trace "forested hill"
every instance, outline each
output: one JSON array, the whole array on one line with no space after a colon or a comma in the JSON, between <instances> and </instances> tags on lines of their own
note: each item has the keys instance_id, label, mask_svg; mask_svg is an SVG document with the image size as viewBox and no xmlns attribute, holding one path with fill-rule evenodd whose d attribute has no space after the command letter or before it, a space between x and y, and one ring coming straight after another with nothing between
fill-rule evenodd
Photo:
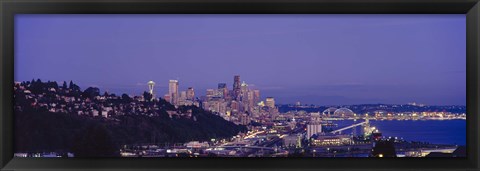
<instances>
[{"instance_id":1,"label":"forested hill","mask_svg":"<svg viewBox=\"0 0 480 171\"><path fill-rule=\"evenodd\" d=\"M247 129L243 126L239 126L220 117L195 106L182 106L176 109L167 102L161 99L157 101L153 100L138 100L138 97L130 97L126 95L118 96L106 93L101 96L97 88L88 88L84 91L74 84L59 86L54 82L44 83L39 80L30 82L23 82L15 86L15 152L73 152L77 157L102 156L117 156L121 145L147 144L181 143L191 141L206 141L212 138L224 138L231 137ZM95 111L105 112L105 107L110 109L107 113L95 115Z\"/></svg>"}]
</instances>

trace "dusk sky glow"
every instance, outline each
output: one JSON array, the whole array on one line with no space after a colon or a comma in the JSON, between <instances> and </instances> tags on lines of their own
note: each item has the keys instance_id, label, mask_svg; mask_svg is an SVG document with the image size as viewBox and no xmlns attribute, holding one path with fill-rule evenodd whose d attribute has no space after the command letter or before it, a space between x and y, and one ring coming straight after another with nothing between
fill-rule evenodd
<instances>
[{"instance_id":1,"label":"dusk sky glow","mask_svg":"<svg viewBox=\"0 0 480 171\"><path fill-rule=\"evenodd\" d=\"M431 105L466 105L466 22L464 14L452 15L61 15L17 14L15 18L15 81L28 81L39 78L43 81L73 81L85 89L89 86L99 87L101 91L138 95L147 89L146 83L151 80L156 82L155 90L160 97L167 92L169 79L178 79L181 91L193 86L197 95L204 95L207 88L216 88L218 83L227 83L228 89L232 89L233 75L240 75L242 81L261 91L262 98L273 95L278 103L294 103L298 101L308 104L330 105L380 103L401 104L416 102Z\"/></svg>"}]
</instances>

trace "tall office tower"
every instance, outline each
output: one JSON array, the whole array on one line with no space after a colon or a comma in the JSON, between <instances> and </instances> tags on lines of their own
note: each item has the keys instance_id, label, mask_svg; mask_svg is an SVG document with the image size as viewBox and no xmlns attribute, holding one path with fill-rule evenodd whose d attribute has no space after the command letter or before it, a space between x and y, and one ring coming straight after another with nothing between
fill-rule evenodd
<instances>
[{"instance_id":1,"label":"tall office tower","mask_svg":"<svg viewBox=\"0 0 480 171\"><path fill-rule=\"evenodd\" d=\"M237 75L235 76L234 77L233 92L233 97L235 100L239 100L241 89L240 77L241 76Z\"/></svg>"},{"instance_id":2,"label":"tall office tower","mask_svg":"<svg viewBox=\"0 0 480 171\"><path fill-rule=\"evenodd\" d=\"M248 84L247 84L244 82L242 82L241 87L241 93L240 93L242 101L245 101L247 98L248 88Z\"/></svg>"},{"instance_id":3,"label":"tall office tower","mask_svg":"<svg viewBox=\"0 0 480 171\"><path fill-rule=\"evenodd\" d=\"M195 95L193 87L190 87L188 88L186 94L187 92L187 100L194 100Z\"/></svg>"},{"instance_id":4,"label":"tall office tower","mask_svg":"<svg viewBox=\"0 0 480 171\"><path fill-rule=\"evenodd\" d=\"M233 90L229 90L228 93L229 100L230 99L235 100L234 97L234 91Z\"/></svg>"},{"instance_id":5,"label":"tall office tower","mask_svg":"<svg viewBox=\"0 0 480 171\"><path fill-rule=\"evenodd\" d=\"M309 138L315 134L321 133L322 131L321 123L320 114L319 112L315 113L311 113L311 118L310 122L307 125L307 138Z\"/></svg>"},{"instance_id":6,"label":"tall office tower","mask_svg":"<svg viewBox=\"0 0 480 171\"><path fill-rule=\"evenodd\" d=\"M253 90L253 98L254 104L256 104L260 102L260 90Z\"/></svg>"},{"instance_id":7,"label":"tall office tower","mask_svg":"<svg viewBox=\"0 0 480 171\"><path fill-rule=\"evenodd\" d=\"M275 101L273 97L267 97L266 100L266 104L265 105L270 108L275 108Z\"/></svg>"},{"instance_id":8,"label":"tall office tower","mask_svg":"<svg viewBox=\"0 0 480 171\"><path fill-rule=\"evenodd\" d=\"M154 96L154 88L155 82L151 81L150 81L146 84L148 84L149 92L152 96L152 99L156 98Z\"/></svg>"},{"instance_id":9,"label":"tall office tower","mask_svg":"<svg viewBox=\"0 0 480 171\"><path fill-rule=\"evenodd\" d=\"M177 105L178 99L178 87L179 85L178 80L169 80L169 91L170 99L170 103L174 105Z\"/></svg>"},{"instance_id":10,"label":"tall office tower","mask_svg":"<svg viewBox=\"0 0 480 171\"><path fill-rule=\"evenodd\" d=\"M224 101L221 101L220 104L219 113L224 114L226 113L227 109L227 105L228 103Z\"/></svg>"},{"instance_id":11,"label":"tall office tower","mask_svg":"<svg viewBox=\"0 0 480 171\"><path fill-rule=\"evenodd\" d=\"M185 105L185 103L187 99L187 95L186 91L181 91L180 93L178 103L179 101L180 105Z\"/></svg>"},{"instance_id":12,"label":"tall office tower","mask_svg":"<svg viewBox=\"0 0 480 171\"><path fill-rule=\"evenodd\" d=\"M223 98L224 97L223 90L217 89L215 89L214 92L214 97L219 98Z\"/></svg>"},{"instance_id":13,"label":"tall office tower","mask_svg":"<svg viewBox=\"0 0 480 171\"><path fill-rule=\"evenodd\" d=\"M238 102L236 101L232 101L230 107L231 105L232 113L235 113L236 114L239 110L240 107Z\"/></svg>"},{"instance_id":14,"label":"tall office tower","mask_svg":"<svg viewBox=\"0 0 480 171\"><path fill-rule=\"evenodd\" d=\"M226 83L218 83L218 89L221 89L226 88Z\"/></svg>"},{"instance_id":15,"label":"tall office tower","mask_svg":"<svg viewBox=\"0 0 480 171\"><path fill-rule=\"evenodd\" d=\"M247 102L248 106L247 109L248 111L252 111L255 105L254 96L254 91L248 91L247 96Z\"/></svg>"},{"instance_id":16,"label":"tall office tower","mask_svg":"<svg viewBox=\"0 0 480 171\"><path fill-rule=\"evenodd\" d=\"M206 92L206 97L209 98L213 97L215 94L215 90L213 89L207 89Z\"/></svg>"},{"instance_id":17,"label":"tall office tower","mask_svg":"<svg viewBox=\"0 0 480 171\"><path fill-rule=\"evenodd\" d=\"M226 99L229 97L229 90L226 88L224 88L223 91L223 98Z\"/></svg>"},{"instance_id":18,"label":"tall office tower","mask_svg":"<svg viewBox=\"0 0 480 171\"><path fill-rule=\"evenodd\" d=\"M219 83L218 85L218 89L221 93L223 98L227 98L228 94L228 90L226 84L227 83Z\"/></svg>"}]
</instances>

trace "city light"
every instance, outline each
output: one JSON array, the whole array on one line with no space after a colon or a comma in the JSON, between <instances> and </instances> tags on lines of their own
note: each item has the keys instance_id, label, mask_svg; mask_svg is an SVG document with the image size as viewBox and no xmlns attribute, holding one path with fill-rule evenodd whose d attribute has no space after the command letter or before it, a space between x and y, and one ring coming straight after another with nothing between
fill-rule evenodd
<instances>
[{"instance_id":1,"label":"city light","mask_svg":"<svg viewBox=\"0 0 480 171\"><path fill-rule=\"evenodd\" d=\"M47 111L54 113L72 113L84 116L101 117L107 120L116 121L122 116L140 115L155 118L167 113L169 120L190 120L197 123L201 117L197 117L199 111L221 118L222 122L232 123L236 127L243 127L246 131L238 131L234 134L221 137L208 137L207 141L191 141L185 142L157 144L153 143L144 145L132 144L123 145L119 152L121 157L206 157L210 156L229 157L263 157L267 156L282 157L287 157L294 154L306 157L330 157L360 155L367 156L388 157L384 152L374 156L376 143L402 147L398 151L398 156L411 157L423 157L435 152L442 152L451 153L460 146L447 144L425 144L417 148L409 148L407 152L402 146L416 146L415 142L410 142L390 133L387 139L377 127L377 123L384 120L403 122L410 121L465 120L466 116L465 111L460 113L429 111L419 111L405 112L405 109L399 109L400 112L395 112L394 108L401 108L401 105L378 105L373 107L369 105L324 107L320 106L303 106L299 103L295 104L294 108L309 109L315 109L319 112L309 112L302 110L291 110L283 111L286 105L278 105L274 97L267 97L262 101L259 90L253 89L237 75L234 79L233 89L229 90L225 83L219 83L217 89L206 89L206 96L197 97L193 87L189 87L183 91L179 80L168 80L168 92L163 98L155 98L157 84L153 81L147 81L146 93L142 96L125 96L119 97L99 94L88 98L83 97L73 98L60 93L73 90L51 89L45 89L50 93L57 93L58 102L49 104L42 102L43 94L36 94L27 88L30 86L18 86L16 90L27 99L33 100L30 107L47 107ZM55 153L42 154L16 153L19 157L32 156L40 157L53 156L62 156ZM161 109L161 99L172 106L167 109ZM118 104L105 102L117 99ZM367 107L371 108L368 112L362 111ZM365 113L359 116L355 113ZM65 103L75 107L68 107ZM88 108L96 105L96 108Z\"/></svg>"}]
</instances>

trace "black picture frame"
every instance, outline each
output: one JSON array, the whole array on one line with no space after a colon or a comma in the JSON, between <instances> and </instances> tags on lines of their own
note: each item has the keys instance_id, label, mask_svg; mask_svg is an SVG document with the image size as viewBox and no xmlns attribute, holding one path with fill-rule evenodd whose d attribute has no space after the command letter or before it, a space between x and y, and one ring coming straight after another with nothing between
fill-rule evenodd
<instances>
[{"instance_id":1,"label":"black picture frame","mask_svg":"<svg viewBox=\"0 0 480 171\"><path fill-rule=\"evenodd\" d=\"M0 167L4 170L55 170L109 169L113 170L124 169L133 170L140 169L171 170L175 169L190 170L211 170L215 169L230 170L327 170L337 169L354 170L360 169L365 170L380 169L384 170L397 169L407 170L418 169L453 170L479 170L479 127L480 119L477 114L480 113L479 69L480 27L480 6L478 0L314 0L170 0L108 0L98 1L84 0L4 0L0 2L1 20L0 35L1 39L0 82ZM14 72L14 14L466 14L467 61L466 65L467 77L467 158L462 158L326 158L180 158L17 158L13 158L13 94Z\"/></svg>"}]
</instances>

